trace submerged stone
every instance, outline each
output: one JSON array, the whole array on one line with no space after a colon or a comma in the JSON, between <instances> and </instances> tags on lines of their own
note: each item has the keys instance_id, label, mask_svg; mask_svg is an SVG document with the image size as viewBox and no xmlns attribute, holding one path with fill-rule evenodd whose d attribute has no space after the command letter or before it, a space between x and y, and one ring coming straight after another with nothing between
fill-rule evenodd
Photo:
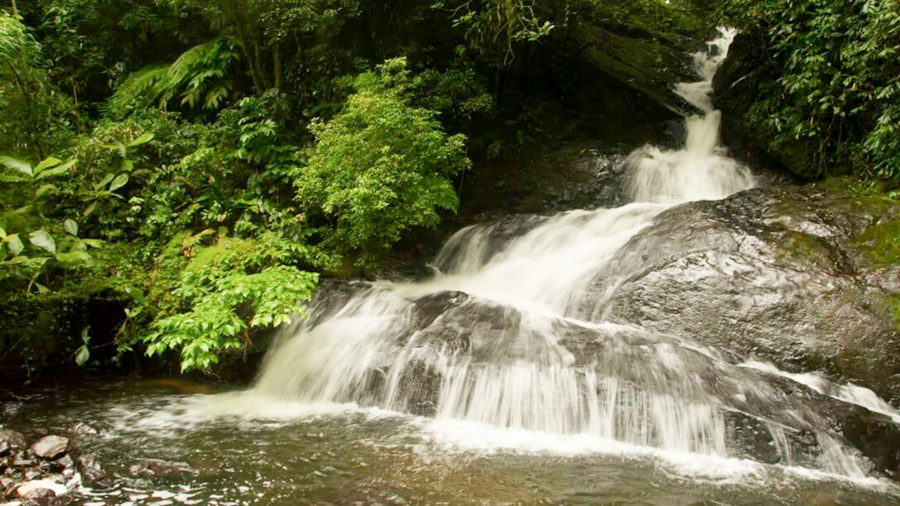
<instances>
[{"instance_id":1,"label":"submerged stone","mask_svg":"<svg viewBox=\"0 0 900 506\"><path fill-rule=\"evenodd\" d=\"M91 426L82 422L78 422L65 431L69 434L77 436L93 435L98 434L98 430Z\"/></svg>"}]
</instances>

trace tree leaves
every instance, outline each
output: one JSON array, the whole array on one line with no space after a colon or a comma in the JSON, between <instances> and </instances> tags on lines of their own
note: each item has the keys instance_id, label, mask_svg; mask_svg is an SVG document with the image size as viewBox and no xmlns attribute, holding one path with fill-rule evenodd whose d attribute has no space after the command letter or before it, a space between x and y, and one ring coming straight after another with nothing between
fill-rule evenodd
<instances>
[{"instance_id":1,"label":"tree leaves","mask_svg":"<svg viewBox=\"0 0 900 506\"><path fill-rule=\"evenodd\" d=\"M131 148L140 146L148 143L153 140L155 136L153 133L147 132L132 141L125 146Z\"/></svg>"},{"instance_id":2,"label":"tree leaves","mask_svg":"<svg viewBox=\"0 0 900 506\"><path fill-rule=\"evenodd\" d=\"M51 169L41 170L36 169L36 174L35 179L39 180L44 178L57 176L66 173L71 167L75 165L78 161L77 159L73 159L61 165L55 167Z\"/></svg>"},{"instance_id":3,"label":"tree leaves","mask_svg":"<svg viewBox=\"0 0 900 506\"><path fill-rule=\"evenodd\" d=\"M32 244L53 254L55 254L57 250L56 243L53 237L47 232L43 230L38 230L29 234L29 239Z\"/></svg>"},{"instance_id":4,"label":"tree leaves","mask_svg":"<svg viewBox=\"0 0 900 506\"><path fill-rule=\"evenodd\" d=\"M13 256L19 256L24 249L24 245L21 239L17 234L13 234L6 238L8 248L10 252Z\"/></svg>"},{"instance_id":5,"label":"tree leaves","mask_svg":"<svg viewBox=\"0 0 900 506\"><path fill-rule=\"evenodd\" d=\"M64 227L67 233L74 237L77 237L79 228L77 223L70 219L66 219L64 223Z\"/></svg>"},{"instance_id":6,"label":"tree leaves","mask_svg":"<svg viewBox=\"0 0 900 506\"><path fill-rule=\"evenodd\" d=\"M33 171L31 165L26 161L8 156L0 156L0 165L4 166L11 170L24 174L30 177L33 176Z\"/></svg>"},{"instance_id":7,"label":"tree leaves","mask_svg":"<svg viewBox=\"0 0 900 506\"><path fill-rule=\"evenodd\" d=\"M38 180L63 174L78 162L78 159L73 159L63 164L59 159L51 156L40 162L36 167L32 168L31 164L23 160L7 156L0 156L0 164L23 175L29 176L27 179L20 179L6 177L4 182L25 182L31 180Z\"/></svg>"},{"instance_id":8,"label":"tree leaves","mask_svg":"<svg viewBox=\"0 0 900 506\"><path fill-rule=\"evenodd\" d=\"M110 184L109 191L112 192L126 185L129 179L128 174L122 173L115 177Z\"/></svg>"}]
</instances>

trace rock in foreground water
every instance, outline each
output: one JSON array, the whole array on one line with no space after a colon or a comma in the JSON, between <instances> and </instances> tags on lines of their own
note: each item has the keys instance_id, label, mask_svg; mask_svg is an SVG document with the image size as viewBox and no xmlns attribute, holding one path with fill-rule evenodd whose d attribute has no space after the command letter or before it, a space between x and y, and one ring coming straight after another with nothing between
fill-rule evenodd
<instances>
[{"instance_id":1,"label":"rock in foreground water","mask_svg":"<svg viewBox=\"0 0 900 506\"><path fill-rule=\"evenodd\" d=\"M32 451L37 457L48 460L54 460L64 455L68 448L69 443L69 439L59 436L46 436L35 443L32 447Z\"/></svg>"},{"instance_id":2,"label":"rock in foreground water","mask_svg":"<svg viewBox=\"0 0 900 506\"><path fill-rule=\"evenodd\" d=\"M0 456L4 456L12 452L26 448L26 441L24 435L15 431L7 429L0 429Z\"/></svg>"}]
</instances>

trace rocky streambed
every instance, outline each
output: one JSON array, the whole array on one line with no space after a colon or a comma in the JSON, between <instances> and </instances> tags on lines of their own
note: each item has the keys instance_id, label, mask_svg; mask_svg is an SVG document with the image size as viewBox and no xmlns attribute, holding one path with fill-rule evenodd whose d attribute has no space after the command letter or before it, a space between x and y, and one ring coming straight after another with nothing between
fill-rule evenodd
<instances>
[{"instance_id":1,"label":"rocky streambed","mask_svg":"<svg viewBox=\"0 0 900 506\"><path fill-rule=\"evenodd\" d=\"M22 433L8 429L0 429L0 484L4 498L21 500L25 505L54 505L71 504L76 500L69 492L80 487L108 487L111 483L106 473L91 454L80 450L79 439L98 434L97 430L87 424L75 423L62 435L48 435L36 440L31 445Z\"/></svg>"}]
</instances>

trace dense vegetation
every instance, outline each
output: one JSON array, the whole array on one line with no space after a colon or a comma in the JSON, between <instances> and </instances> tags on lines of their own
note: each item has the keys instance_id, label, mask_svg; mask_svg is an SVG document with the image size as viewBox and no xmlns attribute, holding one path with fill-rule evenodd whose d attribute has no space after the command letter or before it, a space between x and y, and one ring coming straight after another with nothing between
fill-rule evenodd
<instances>
[{"instance_id":1,"label":"dense vegetation","mask_svg":"<svg viewBox=\"0 0 900 506\"><path fill-rule=\"evenodd\" d=\"M785 8L783 0L714 2L681 0L423 0L380 2L365 0L13 0L0 11L0 316L0 359L38 368L61 356L71 363L104 367L148 354L176 356L182 370L208 369L223 356L244 354L260 334L300 314L322 276L372 275L403 238L439 224L460 207L459 191L476 161L505 156L541 136L570 135L581 125L622 125L625 118L669 118L669 85L684 69L673 59L707 36L717 14L745 28L759 27L769 33L777 79L759 96L757 120L780 136L804 136L820 143L823 164L851 160L855 172L896 181L900 174L897 2L799 2L803 9ZM629 92L646 96L639 105L628 104Z\"/></svg>"},{"instance_id":2,"label":"dense vegetation","mask_svg":"<svg viewBox=\"0 0 900 506\"><path fill-rule=\"evenodd\" d=\"M887 181L892 188L900 184L900 2L893 0L841 0L827 1L805 0L727 0L719 7L726 23L739 27L748 33L760 34L766 53L764 68L758 70L767 75L751 101L750 120L772 140L773 145L792 143L800 144L813 174L857 174L872 180Z\"/></svg>"}]
</instances>

